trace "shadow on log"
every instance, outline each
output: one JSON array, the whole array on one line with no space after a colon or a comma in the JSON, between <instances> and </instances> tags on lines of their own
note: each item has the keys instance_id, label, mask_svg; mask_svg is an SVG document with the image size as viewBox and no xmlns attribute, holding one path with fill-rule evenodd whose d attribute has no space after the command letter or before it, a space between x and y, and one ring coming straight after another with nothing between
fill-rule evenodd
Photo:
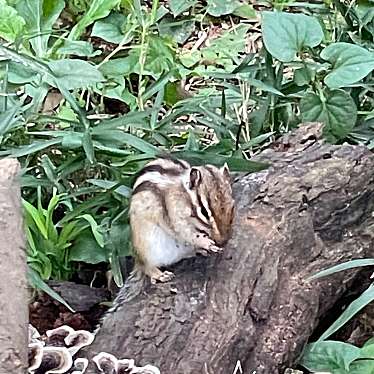
<instances>
[{"instance_id":1,"label":"shadow on log","mask_svg":"<svg viewBox=\"0 0 374 374\"><path fill-rule=\"evenodd\" d=\"M141 365L150 364L158 366L163 374L190 374L195 373L230 374L239 360L244 373L269 374L283 373L285 368L294 364L321 317L345 291L358 272L354 270L338 274L320 281L308 282L307 277L322 269L351 259L372 256L374 189L374 156L365 147L345 145L338 146L325 144L321 140L321 124L307 123L258 156L255 160L271 162L272 166L266 171L236 178L234 185L237 207L233 236L222 254L205 258L198 257L183 261L173 268L176 275L174 282L153 286L147 285L137 297L125 302L114 312L106 316L93 344L85 351L89 357L103 350L119 357L133 358Z\"/></svg>"},{"instance_id":2,"label":"shadow on log","mask_svg":"<svg viewBox=\"0 0 374 374\"><path fill-rule=\"evenodd\" d=\"M28 296L26 276L26 257L22 229L22 218L20 206L20 191L17 179L19 168L18 160L8 159L0 160L0 374L10 374L25 373L27 368L28 318Z\"/></svg>"}]
</instances>

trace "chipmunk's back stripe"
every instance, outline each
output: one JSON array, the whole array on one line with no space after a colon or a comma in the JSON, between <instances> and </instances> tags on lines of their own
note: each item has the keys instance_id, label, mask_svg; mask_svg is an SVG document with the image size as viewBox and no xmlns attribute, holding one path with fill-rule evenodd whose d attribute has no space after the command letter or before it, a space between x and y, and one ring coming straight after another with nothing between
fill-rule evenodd
<instances>
[{"instance_id":1,"label":"chipmunk's back stripe","mask_svg":"<svg viewBox=\"0 0 374 374\"><path fill-rule=\"evenodd\" d=\"M186 169L190 168L190 167L189 163L183 160L180 160L172 157L168 155L161 155L160 158L171 162L178 166L184 168L182 169Z\"/></svg>"},{"instance_id":2,"label":"chipmunk's back stripe","mask_svg":"<svg viewBox=\"0 0 374 374\"><path fill-rule=\"evenodd\" d=\"M160 189L158 188L156 184L150 181L144 181L136 186L133 190L132 193L132 195L145 191L151 191L157 193L161 193Z\"/></svg>"},{"instance_id":3,"label":"chipmunk's back stripe","mask_svg":"<svg viewBox=\"0 0 374 374\"><path fill-rule=\"evenodd\" d=\"M174 176L178 176L181 174L180 170L173 168L165 167L161 165L156 164L153 164L146 166L138 173L137 178L139 178L144 175L151 172L155 172L160 174L163 175Z\"/></svg>"},{"instance_id":4,"label":"chipmunk's back stripe","mask_svg":"<svg viewBox=\"0 0 374 374\"><path fill-rule=\"evenodd\" d=\"M150 181L144 181L133 189L132 194L132 196L144 191L151 191L156 197L159 201L161 203L164 214L164 218L167 223L170 219L168 210L164 196L160 188L158 188L156 184Z\"/></svg>"}]
</instances>

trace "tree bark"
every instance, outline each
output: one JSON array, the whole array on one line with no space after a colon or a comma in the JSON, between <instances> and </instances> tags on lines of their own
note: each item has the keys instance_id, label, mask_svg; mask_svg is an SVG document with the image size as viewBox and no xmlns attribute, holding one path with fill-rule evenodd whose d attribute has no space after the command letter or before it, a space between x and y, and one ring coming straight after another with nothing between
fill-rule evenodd
<instances>
[{"instance_id":1,"label":"tree bark","mask_svg":"<svg viewBox=\"0 0 374 374\"><path fill-rule=\"evenodd\" d=\"M364 147L344 144L340 146L325 144L321 139L322 125L308 122L254 159L270 162L271 166L265 171L235 178L234 189L237 206L232 238L222 254L185 260L173 267L176 277L173 282L154 286L147 284L140 294L126 301L126 294L118 309L106 316L93 344L85 351L89 357L102 351L114 354L119 358L132 358L140 365L151 364L159 367L163 374L183 374L202 373L231 374L239 360L244 373L269 374L283 373L285 368L294 364L321 317L346 290L357 274L357 270L342 273L317 281L307 281L308 277L320 270L353 258L373 256L374 156ZM131 293L132 284L128 284L126 289Z\"/></svg>"},{"instance_id":2,"label":"tree bark","mask_svg":"<svg viewBox=\"0 0 374 374\"><path fill-rule=\"evenodd\" d=\"M28 307L27 302L28 298L26 274L26 256L24 250L24 242L22 228L22 217L20 207L20 191L17 176L20 168L17 160L5 159L0 161L0 373L6 373L13 374L26 372L27 366L28 328Z\"/></svg>"}]
</instances>

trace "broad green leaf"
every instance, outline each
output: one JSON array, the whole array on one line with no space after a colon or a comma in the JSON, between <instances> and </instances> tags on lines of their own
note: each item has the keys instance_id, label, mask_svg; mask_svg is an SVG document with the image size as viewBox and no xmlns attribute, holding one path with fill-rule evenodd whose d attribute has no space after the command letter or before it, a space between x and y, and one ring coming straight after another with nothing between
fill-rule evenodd
<instances>
[{"instance_id":1,"label":"broad green leaf","mask_svg":"<svg viewBox=\"0 0 374 374\"><path fill-rule=\"evenodd\" d=\"M24 27L26 23L22 16L19 15L15 9L7 4L6 0L0 0L0 37L10 42L14 42L16 38L20 34Z\"/></svg>"},{"instance_id":2,"label":"broad green leaf","mask_svg":"<svg viewBox=\"0 0 374 374\"><path fill-rule=\"evenodd\" d=\"M71 312L75 312L73 308L57 293L44 282L40 277L37 272L29 268L27 273L28 279L29 282L32 287L42 290L54 299L62 304L68 308Z\"/></svg>"},{"instance_id":3,"label":"broad green leaf","mask_svg":"<svg viewBox=\"0 0 374 374\"><path fill-rule=\"evenodd\" d=\"M372 359L374 359L374 344L372 338L367 341L361 349L361 358ZM370 343L370 340L372 340L371 344L367 344ZM373 363L374 364L374 360ZM373 366L374 369L374 365Z\"/></svg>"},{"instance_id":4,"label":"broad green leaf","mask_svg":"<svg viewBox=\"0 0 374 374\"><path fill-rule=\"evenodd\" d=\"M19 14L23 16L26 22L26 28L30 38L30 43L37 57L43 57L46 53L48 49L48 41L52 31L52 27L58 18L65 5L63 0L22 0L17 3L17 9Z\"/></svg>"},{"instance_id":5,"label":"broad green leaf","mask_svg":"<svg viewBox=\"0 0 374 374\"><path fill-rule=\"evenodd\" d=\"M176 21L169 17L164 17L158 25L158 27L161 37L166 35L173 38L176 42L181 44L185 43L190 36L195 30L195 19L184 19Z\"/></svg>"},{"instance_id":6,"label":"broad green leaf","mask_svg":"<svg viewBox=\"0 0 374 374\"><path fill-rule=\"evenodd\" d=\"M248 4L245 4L241 5L233 11L233 14L236 16L247 19L256 19L257 17L256 11L254 9L252 5Z\"/></svg>"},{"instance_id":7,"label":"broad green leaf","mask_svg":"<svg viewBox=\"0 0 374 374\"><path fill-rule=\"evenodd\" d=\"M223 15L230 14L232 14L236 9L242 5L240 1L238 0L229 0L231 1L223 0L208 0L207 3L207 12L211 15L215 17L219 17Z\"/></svg>"},{"instance_id":8,"label":"broad green leaf","mask_svg":"<svg viewBox=\"0 0 374 374\"><path fill-rule=\"evenodd\" d=\"M114 186L118 185L118 182L111 181L107 180L93 179L88 179L87 182L104 189L109 190L113 188ZM128 187L124 185L120 185L119 187L115 188L115 192L127 198L131 197L131 189Z\"/></svg>"},{"instance_id":9,"label":"broad green leaf","mask_svg":"<svg viewBox=\"0 0 374 374\"><path fill-rule=\"evenodd\" d=\"M138 57L134 55L130 55L122 58L117 58L106 62L102 64L99 68L100 72L106 76L111 77L115 77L119 75L124 75L126 76L133 72L135 66L138 62Z\"/></svg>"},{"instance_id":10,"label":"broad green leaf","mask_svg":"<svg viewBox=\"0 0 374 374\"><path fill-rule=\"evenodd\" d=\"M169 7L174 17L176 17L182 13L188 10L197 3L197 0L169 0L168 3L169 3Z\"/></svg>"},{"instance_id":11,"label":"broad green leaf","mask_svg":"<svg viewBox=\"0 0 374 374\"><path fill-rule=\"evenodd\" d=\"M69 40L75 40L79 39L80 35L84 32L85 28L97 20L108 16L111 10L115 8L119 5L121 0L93 0L90 5L89 9L72 29L69 35Z\"/></svg>"},{"instance_id":12,"label":"broad green leaf","mask_svg":"<svg viewBox=\"0 0 374 374\"><path fill-rule=\"evenodd\" d=\"M104 81L104 77L96 67L86 61L81 60L77 59L62 59L60 60L54 60L49 62L48 64L56 80L60 81L64 86L68 90L72 89L88 87L100 82ZM54 86L53 81L48 82Z\"/></svg>"},{"instance_id":13,"label":"broad green leaf","mask_svg":"<svg viewBox=\"0 0 374 374\"><path fill-rule=\"evenodd\" d=\"M74 41L65 39L62 45L62 46L57 49L57 53L60 55L72 55L84 57L93 57L101 54L101 50L94 51L92 44L86 41Z\"/></svg>"},{"instance_id":14,"label":"broad green leaf","mask_svg":"<svg viewBox=\"0 0 374 374\"><path fill-rule=\"evenodd\" d=\"M262 12L262 30L264 43L266 48L270 53L274 57L281 61L286 62L293 61L297 53L302 51L307 47L315 47L321 43L323 36L323 31L317 19L311 16L301 14L278 12L267 12Z\"/></svg>"},{"instance_id":15,"label":"broad green leaf","mask_svg":"<svg viewBox=\"0 0 374 374\"><path fill-rule=\"evenodd\" d=\"M326 339L339 329L348 321L361 310L371 302L374 300L374 284L371 284L358 298L353 301L335 321L321 336L317 341L320 342Z\"/></svg>"},{"instance_id":16,"label":"broad green leaf","mask_svg":"<svg viewBox=\"0 0 374 374\"><path fill-rule=\"evenodd\" d=\"M108 42L116 44L120 43L125 44L129 43L133 37L133 33L128 33L128 37L124 40L124 35L122 31L127 18L123 14L117 13L112 13L107 17L95 22L92 29L91 35L102 39Z\"/></svg>"},{"instance_id":17,"label":"broad green leaf","mask_svg":"<svg viewBox=\"0 0 374 374\"><path fill-rule=\"evenodd\" d=\"M326 76L324 80L327 86L331 88L337 88L347 86L362 79L374 70L374 52L366 50L365 48L349 43L340 42L331 44L324 49L321 53L321 57L332 64L332 71Z\"/></svg>"},{"instance_id":18,"label":"broad green leaf","mask_svg":"<svg viewBox=\"0 0 374 374\"><path fill-rule=\"evenodd\" d=\"M323 122L325 126L325 131L340 139L344 138L354 126L357 118L357 108L351 96L343 90L339 89L330 90L326 89L318 95L312 92L307 93L301 100L300 105L301 117L304 122Z\"/></svg>"},{"instance_id":19,"label":"broad green leaf","mask_svg":"<svg viewBox=\"0 0 374 374\"><path fill-rule=\"evenodd\" d=\"M332 371L338 369L342 369L349 370L349 367L352 362L360 357L360 348L354 346L346 343L335 341L323 341L325 342L320 342L309 344L304 352L301 362L301 365L312 371Z\"/></svg>"},{"instance_id":20,"label":"broad green leaf","mask_svg":"<svg viewBox=\"0 0 374 374\"><path fill-rule=\"evenodd\" d=\"M374 259L356 259L358 260L353 260L340 264L331 267L325 270L319 272L308 278L308 280L312 280L316 279L333 274L337 272L364 266L374 266Z\"/></svg>"},{"instance_id":21,"label":"broad green leaf","mask_svg":"<svg viewBox=\"0 0 374 374\"><path fill-rule=\"evenodd\" d=\"M347 374L374 374L374 360L370 359L372 360L358 360L352 363ZM343 373L341 374L345 374L347 373ZM336 373L339 374L341 373Z\"/></svg>"},{"instance_id":22,"label":"broad green leaf","mask_svg":"<svg viewBox=\"0 0 374 374\"><path fill-rule=\"evenodd\" d=\"M91 231L86 230L77 237L69 252L69 261L76 261L88 263L92 264L96 264L102 262L108 262L108 256L106 248L99 245L97 241L93 236Z\"/></svg>"}]
</instances>

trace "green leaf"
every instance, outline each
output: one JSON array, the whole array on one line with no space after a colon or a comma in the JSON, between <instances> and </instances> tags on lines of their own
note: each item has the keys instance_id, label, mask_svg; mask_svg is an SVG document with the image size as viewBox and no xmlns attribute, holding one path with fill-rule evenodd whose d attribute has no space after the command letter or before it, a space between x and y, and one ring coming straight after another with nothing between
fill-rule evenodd
<instances>
[{"instance_id":1,"label":"green leaf","mask_svg":"<svg viewBox=\"0 0 374 374\"><path fill-rule=\"evenodd\" d=\"M73 308L57 293L46 284L40 277L38 273L33 270L29 268L27 273L28 279L29 282L32 287L42 290L54 299L62 304L68 308L71 312L75 312Z\"/></svg>"},{"instance_id":2,"label":"green leaf","mask_svg":"<svg viewBox=\"0 0 374 374\"><path fill-rule=\"evenodd\" d=\"M99 230L99 227L94 218L89 214L85 214L80 216L76 217L78 218L81 218L86 220L90 225L92 232L93 235L97 242L100 247L104 247L104 240L103 236Z\"/></svg>"},{"instance_id":3,"label":"green leaf","mask_svg":"<svg viewBox=\"0 0 374 374\"><path fill-rule=\"evenodd\" d=\"M86 230L79 235L70 249L69 254L69 261L76 261L88 263L92 264L96 264L102 262L108 262L108 256L106 248L99 245L96 239L92 235L91 231Z\"/></svg>"},{"instance_id":4,"label":"green leaf","mask_svg":"<svg viewBox=\"0 0 374 374\"><path fill-rule=\"evenodd\" d=\"M358 260L353 260L340 264L336 265L325 270L319 272L308 278L308 280L312 280L316 279L336 273L342 271L359 267L364 266L374 266L374 259L356 259Z\"/></svg>"},{"instance_id":5,"label":"green leaf","mask_svg":"<svg viewBox=\"0 0 374 374\"><path fill-rule=\"evenodd\" d=\"M93 179L88 179L87 182L106 190L111 190L114 186L118 185L118 182L111 181L107 180ZM118 186L114 191L120 195L125 197L128 198L131 196L131 190L129 187L122 185Z\"/></svg>"},{"instance_id":6,"label":"green leaf","mask_svg":"<svg viewBox=\"0 0 374 374\"><path fill-rule=\"evenodd\" d=\"M325 77L324 82L331 88L337 88L347 86L362 79L374 70L374 52L366 50L366 49L354 44L340 42L331 44L324 49L321 53L321 57L332 64L332 71Z\"/></svg>"},{"instance_id":7,"label":"green leaf","mask_svg":"<svg viewBox=\"0 0 374 374\"><path fill-rule=\"evenodd\" d=\"M99 19L107 17L112 9L113 9L119 5L121 0L93 0L88 10L70 32L69 37L70 40L77 40L84 31L86 27L94 22Z\"/></svg>"},{"instance_id":8,"label":"green leaf","mask_svg":"<svg viewBox=\"0 0 374 374\"><path fill-rule=\"evenodd\" d=\"M24 156L35 153L39 151L47 148L53 145L59 144L61 141L61 139L51 139L53 140L45 141L36 141L28 145L22 146L15 148L11 148L7 150L3 151L0 151L0 156L4 156L7 155L16 158Z\"/></svg>"},{"instance_id":9,"label":"green leaf","mask_svg":"<svg viewBox=\"0 0 374 374\"><path fill-rule=\"evenodd\" d=\"M325 131L340 139L344 138L354 126L357 118L357 108L351 96L341 89L336 89L330 90L326 89L318 95L312 92L307 93L301 100L300 105L301 117L304 122L323 122L325 126Z\"/></svg>"},{"instance_id":10,"label":"green leaf","mask_svg":"<svg viewBox=\"0 0 374 374\"><path fill-rule=\"evenodd\" d=\"M37 208L36 208L26 200L22 199L22 203L24 208L26 212L33 221L38 229L41 235L46 239L48 239L48 233L46 225L45 218L40 213Z\"/></svg>"},{"instance_id":11,"label":"green leaf","mask_svg":"<svg viewBox=\"0 0 374 374\"><path fill-rule=\"evenodd\" d=\"M374 347L373 338L372 338L367 341L361 349L361 354L360 358L373 359L374 359ZM374 368L374 360L373 362L373 370ZM371 344L367 344L370 343L370 340L371 340Z\"/></svg>"},{"instance_id":12,"label":"green leaf","mask_svg":"<svg viewBox=\"0 0 374 374\"><path fill-rule=\"evenodd\" d=\"M217 166L223 166L226 162L231 171L256 172L267 168L269 166L267 164L259 162L245 160L245 159L237 157L230 157L219 155L215 153L210 153L206 151L179 151L171 153L178 158L184 159L194 165L203 165L208 163Z\"/></svg>"},{"instance_id":13,"label":"green leaf","mask_svg":"<svg viewBox=\"0 0 374 374\"><path fill-rule=\"evenodd\" d=\"M169 0L168 3L169 3L169 7L174 17L176 17L189 9L197 3L197 0Z\"/></svg>"},{"instance_id":14,"label":"green leaf","mask_svg":"<svg viewBox=\"0 0 374 374\"><path fill-rule=\"evenodd\" d=\"M63 0L22 0L17 3L17 9L19 14L23 16L26 22L26 28L30 37L30 43L37 57L43 57L46 53L48 49L48 42L52 31L52 27L58 18L65 5Z\"/></svg>"},{"instance_id":15,"label":"green leaf","mask_svg":"<svg viewBox=\"0 0 374 374\"><path fill-rule=\"evenodd\" d=\"M195 19L184 19L175 21L170 17L164 17L158 25L158 27L161 37L166 35L174 39L178 43L184 44L191 35L195 29Z\"/></svg>"},{"instance_id":16,"label":"green leaf","mask_svg":"<svg viewBox=\"0 0 374 374\"><path fill-rule=\"evenodd\" d=\"M374 361L372 360L359 360L352 363L347 374L374 374Z\"/></svg>"},{"instance_id":17,"label":"green leaf","mask_svg":"<svg viewBox=\"0 0 374 374\"><path fill-rule=\"evenodd\" d=\"M95 51L94 50L92 44L86 41L80 41L64 40L62 46L57 49L57 53L60 55L72 55L84 57L93 57L101 54L101 50Z\"/></svg>"},{"instance_id":18,"label":"green leaf","mask_svg":"<svg viewBox=\"0 0 374 374\"><path fill-rule=\"evenodd\" d=\"M87 87L103 81L104 81L104 78L100 71L94 66L86 61L81 60L77 59L63 59L59 60L54 60L49 62L48 64L56 80L60 81L64 86L67 90ZM53 81L50 80L50 84L54 86Z\"/></svg>"},{"instance_id":19,"label":"green leaf","mask_svg":"<svg viewBox=\"0 0 374 374\"><path fill-rule=\"evenodd\" d=\"M138 137L128 133L120 132L122 131L116 131L117 141L122 142L134 148L139 150L144 153L153 156L159 155L160 151L157 147ZM102 130L97 127L92 130L92 135L99 136L102 134L106 135L107 130Z\"/></svg>"},{"instance_id":20,"label":"green leaf","mask_svg":"<svg viewBox=\"0 0 374 374\"><path fill-rule=\"evenodd\" d=\"M339 329L356 314L371 302L374 300L374 284L371 284L361 295L350 304L347 308L335 321L321 336L318 340L319 342L327 338Z\"/></svg>"},{"instance_id":21,"label":"green leaf","mask_svg":"<svg viewBox=\"0 0 374 374\"><path fill-rule=\"evenodd\" d=\"M20 35L26 23L22 16L20 16L14 8L10 6L8 6L6 0L0 0L0 37L10 42L14 42L17 36Z\"/></svg>"},{"instance_id":22,"label":"green leaf","mask_svg":"<svg viewBox=\"0 0 374 374\"><path fill-rule=\"evenodd\" d=\"M257 17L256 11L254 9L252 5L248 4L243 4L234 10L233 14L239 17L247 19L256 19Z\"/></svg>"},{"instance_id":23,"label":"green leaf","mask_svg":"<svg viewBox=\"0 0 374 374\"><path fill-rule=\"evenodd\" d=\"M326 341L324 342L320 342L309 344L304 352L301 362L301 365L311 371L332 371L336 369L344 369L348 371L351 363L360 357L360 348L354 346L346 343L335 341Z\"/></svg>"},{"instance_id":24,"label":"green leaf","mask_svg":"<svg viewBox=\"0 0 374 374\"><path fill-rule=\"evenodd\" d=\"M132 33L128 33L128 38L124 40L124 35L122 31L124 29L124 25L126 21L126 17L122 14L118 13L112 13L107 17L94 23L92 30L91 35L102 39L108 42L116 44L120 43L125 44L129 43L133 37Z\"/></svg>"},{"instance_id":25,"label":"green leaf","mask_svg":"<svg viewBox=\"0 0 374 374\"><path fill-rule=\"evenodd\" d=\"M82 142L83 148L85 152L87 158L90 163L92 164L95 162L95 158L94 147L89 129L87 129L83 135Z\"/></svg>"},{"instance_id":26,"label":"green leaf","mask_svg":"<svg viewBox=\"0 0 374 374\"><path fill-rule=\"evenodd\" d=\"M300 14L277 12L267 12L262 12L262 30L264 43L266 48L270 53L274 57L281 61L286 62L293 61L297 53L302 51L307 47L314 47L320 44L323 38L323 31L317 19L311 16Z\"/></svg>"},{"instance_id":27,"label":"green leaf","mask_svg":"<svg viewBox=\"0 0 374 374\"><path fill-rule=\"evenodd\" d=\"M1 137L5 135L8 131L14 127L19 123L19 120L17 116L17 112L19 111L19 107L15 105L13 107L2 113L0 113L0 145L1 143Z\"/></svg>"},{"instance_id":28,"label":"green leaf","mask_svg":"<svg viewBox=\"0 0 374 374\"><path fill-rule=\"evenodd\" d=\"M236 0L229 0L231 1L223 0L208 0L207 3L207 12L211 15L215 17L219 17L223 15L230 14L232 14L237 8L241 6L241 5L240 1Z\"/></svg>"}]
</instances>

